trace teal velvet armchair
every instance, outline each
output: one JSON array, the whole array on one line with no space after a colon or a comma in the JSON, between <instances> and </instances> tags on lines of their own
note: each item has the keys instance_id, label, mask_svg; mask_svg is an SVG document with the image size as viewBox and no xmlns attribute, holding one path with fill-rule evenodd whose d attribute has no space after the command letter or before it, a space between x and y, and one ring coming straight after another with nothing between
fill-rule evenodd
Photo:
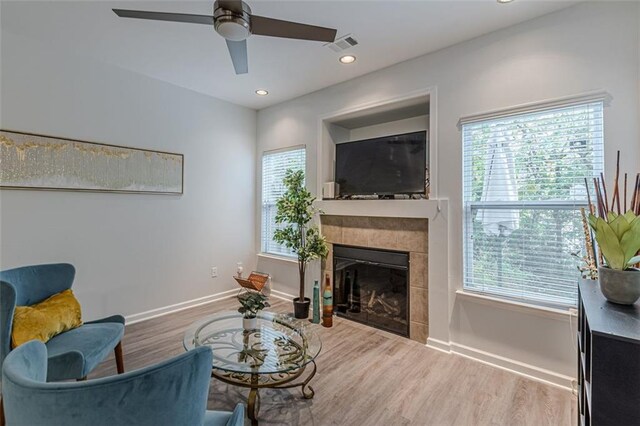
<instances>
[{"instance_id":1,"label":"teal velvet armchair","mask_svg":"<svg viewBox=\"0 0 640 426\"><path fill-rule=\"evenodd\" d=\"M222 412L206 411L211 371L212 353L208 347L200 347L158 364L123 374L89 381L46 383L47 371L47 349L41 341L30 341L12 351L6 358L3 366L2 381L5 414L8 426L55 425L73 426L77 425L100 426L126 425L155 426L171 425L198 426L240 426L244 424L244 405L238 404L233 412Z\"/></svg>"},{"instance_id":2,"label":"teal velvet armchair","mask_svg":"<svg viewBox=\"0 0 640 426\"><path fill-rule=\"evenodd\" d=\"M116 315L110 317L95 321L86 322L81 326L54 337L46 343L48 356L47 381L54 381L72 379L83 379L114 349L118 373L124 372L121 342L124 332L124 317ZM11 335L13 318L15 307L38 303L55 294L71 288L75 275L75 269L72 265L63 263L27 266L4 271L0 271L0 364L11 351Z\"/></svg>"}]
</instances>

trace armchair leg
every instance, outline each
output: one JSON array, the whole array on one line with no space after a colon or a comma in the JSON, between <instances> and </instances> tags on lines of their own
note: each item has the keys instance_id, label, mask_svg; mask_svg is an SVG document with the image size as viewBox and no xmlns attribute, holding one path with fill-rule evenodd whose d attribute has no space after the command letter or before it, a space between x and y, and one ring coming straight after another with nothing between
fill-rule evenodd
<instances>
[{"instance_id":1,"label":"armchair leg","mask_svg":"<svg viewBox=\"0 0 640 426\"><path fill-rule=\"evenodd\" d=\"M122 347L122 342L120 341L114 349L115 356L117 369L117 374L121 374L125 372L124 365Z\"/></svg>"}]
</instances>

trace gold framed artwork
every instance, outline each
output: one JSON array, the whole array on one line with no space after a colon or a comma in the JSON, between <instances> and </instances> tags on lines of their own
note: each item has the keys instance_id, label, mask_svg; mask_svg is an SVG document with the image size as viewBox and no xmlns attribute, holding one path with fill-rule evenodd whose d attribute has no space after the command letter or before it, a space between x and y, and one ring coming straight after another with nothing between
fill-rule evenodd
<instances>
[{"instance_id":1,"label":"gold framed artwork","mask_svg":"<svg viewBox=\"0 0 640 426\"><path fill-rule=\"evenodd\" d=\"M0 130L0 189L28 189L157 194L169 194L178 195L183 193L184 156L180 154L83 141L14 131Z\"/></svg>"}]
</instances>

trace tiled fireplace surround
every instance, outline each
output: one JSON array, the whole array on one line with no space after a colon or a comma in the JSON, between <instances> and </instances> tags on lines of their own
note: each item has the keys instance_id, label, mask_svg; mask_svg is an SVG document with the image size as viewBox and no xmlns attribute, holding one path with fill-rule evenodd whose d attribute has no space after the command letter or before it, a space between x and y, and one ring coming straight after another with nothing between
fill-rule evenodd
<instances>
[{"instance_id":1,"label":"tiled fireplace surround","mask_svg":"<svg viewBox=\"0 0 640 426\"><path fill-rule=\"evenodd\" d=\"M410 261L410 273L409 277L410 289L409 298L410 308L410 339L425 343L428 336L428 219L381 217L321 215L321 230L329 245L330 251L328 257L322 263L322 276L328 273L332 280L333 274L333 244L408 252Z\"/></svg>"}]
</instances>

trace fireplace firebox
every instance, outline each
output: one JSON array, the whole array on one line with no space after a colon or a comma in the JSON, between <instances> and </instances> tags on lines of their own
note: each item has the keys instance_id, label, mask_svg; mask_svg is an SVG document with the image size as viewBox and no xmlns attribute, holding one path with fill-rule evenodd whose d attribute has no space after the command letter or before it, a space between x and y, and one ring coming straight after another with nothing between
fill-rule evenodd
<instances>
[{"instance_id":1,"label":"fireplace firebox","mask_svg":"<svg viewBox=\"0 0 640 426\"><path fill-rule=\"evenodd\" d=\"M334 311L339 316L404 336L409 337L409 253L334 245L333 255L334 287Z\"/></svg>"}]
</instances>

